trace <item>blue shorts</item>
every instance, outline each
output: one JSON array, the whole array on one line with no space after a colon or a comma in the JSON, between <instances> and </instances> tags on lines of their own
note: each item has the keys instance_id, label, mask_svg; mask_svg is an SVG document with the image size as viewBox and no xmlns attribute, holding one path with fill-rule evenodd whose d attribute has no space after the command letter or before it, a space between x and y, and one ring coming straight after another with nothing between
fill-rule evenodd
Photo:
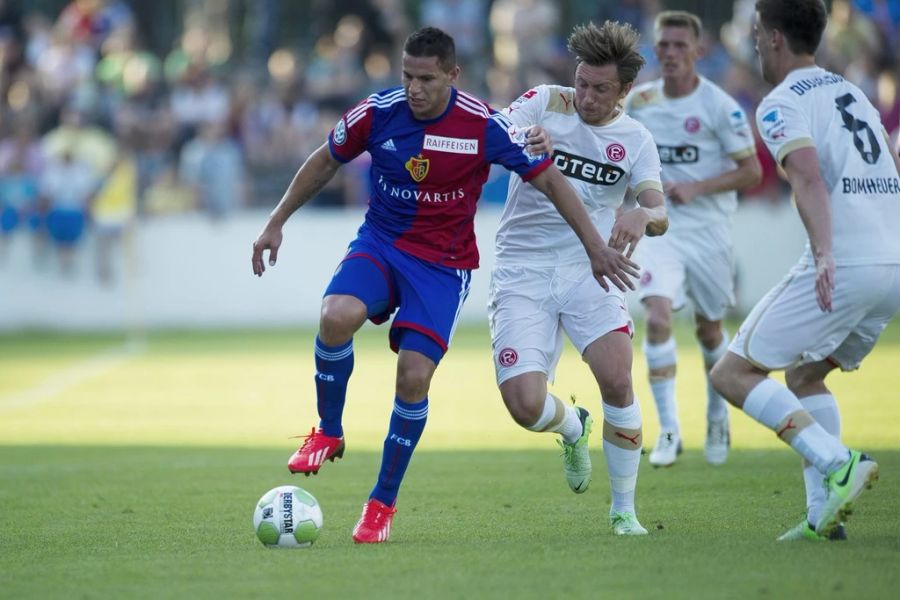
<instances>
[{"instance_id":1,"label":"blue shorts","mask_svg":"<svg viewBox=\"0 0 900 600\"><path fill-rule=\"evenodd\" d=\"M12 206L2 206L0 209L0 233L6 234L12 232L19 223L20 220L18 212Z\"/></svg>"},{"instance_id":2,"label":"blue shorts","mask_svg":"<svg viewBox=\"0 0 900 600\"><path fill-rule=\"evenodd\" d=\"M83 232L85 223L85 216L82 211L69 209L52 209L48 214L46 218L46 226L51 238L57 245L64 246L70 246L75 244L80 238Z\"/></svg>"},{"instance_id":3,"label":"blue shorts","mask_svg":"<svg viewBox=\"0 0 900 600\"><path fill-rule=\"evenodd\" d=\"M415 350L429 357L437 364L447 351L469 289L471 270L450 268L425 261L375 239L361 230L338 267L326 291L325 296L338 294L354 296L366 305L369 319L376 324L385 323L396 310L389 337L392 350L397 352L401 349Z\"/></svg>"}]
</instances>

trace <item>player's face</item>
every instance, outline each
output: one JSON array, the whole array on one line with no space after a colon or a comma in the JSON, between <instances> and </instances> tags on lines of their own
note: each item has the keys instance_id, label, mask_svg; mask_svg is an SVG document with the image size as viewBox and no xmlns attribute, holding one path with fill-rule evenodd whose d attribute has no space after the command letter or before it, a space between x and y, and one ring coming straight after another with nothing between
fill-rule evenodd
<instances>
[{"instance_id":1,"label":"player's face","mask_svg":"<svg viewBox=\"0 0 900 600\"><path fill-rule=\"evenodd\" d=\"M437 57L418 57L410 56L404 53L402 60L402 81L406 94L408 104L415 118L422 120L432 119L441 115L446 108L449 101L451 90L458 77L459 67L455 66L448 72L441 67Z\"/></svg>"},{"instance_id":2,"label":"player's face","mask_svg":"<svg viewBox=\"0 0 900 600\"><path fill-rule=\"evenodd\" d=\"M763 77L767 82L774 85L778 83L773 71L773 50L770 41L770 32L765 29L757 13L754 27L755 47Z\"/></svg>"},{"instance_id":3,"label":"player's face","mask_svg":"<svg viewBox=\"0 0 900 600\"><path fill-rule=\"evenodd\" d=\"M654 50L661 67L663 78L679 79L686 77L693 77L695 73L694 64L701 54L700 42L695 36L693 30L688 27L674 26L663 27L658 31Z\"/></svg>"},{"instance_id":4,"label":"player's face","mask_svg":"<svg viewBox=\"0 0 900 600\"><path fill-rule=\"evenodd\" d=\"M619 103L631 88L631 83L624 87L619 81L617 68L615 64L608 64L600 66L589 65L582 62L577 67L575 73L575 107L582 120L589 125L596 125L603 124L614 116Z\"/></svg>"}]
</instances>

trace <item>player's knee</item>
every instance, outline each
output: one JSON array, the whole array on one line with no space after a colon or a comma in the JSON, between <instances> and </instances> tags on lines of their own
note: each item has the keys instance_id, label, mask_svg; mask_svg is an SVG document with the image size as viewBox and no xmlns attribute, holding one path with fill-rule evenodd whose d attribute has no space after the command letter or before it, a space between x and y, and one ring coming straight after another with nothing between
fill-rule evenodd
<instances>
[{"instance_id":1,"label":"player's knee","mask_svg":"<svg viewBox=\"0 0 900 600\"><path fill-rule=\"evenodd\" d=\"M365 304L355 298L349 297L340 297L329 296L323 301L320 316L319 335L323 342L329 345L338 345L344 343L350 339L358 328L365 322L366 314Z\"/></svg>"},{"instance_id":2,"label":"player's knee","mask_svg":"<svg viewBox=\"0 0 900 600\"><path fill-rule=\"evenodd\" d=\"M652 311L648 313L646 321L647 329L647 335L650 342L656 344L664 342L671 336L671 316L662 314L658 311Z\"/></svg>"},{"instance_id":3,"label":"player's knee","mask_svg":"<svg viewBox=\"0 0 900 600\"><path fill-rule=\"evenodd\" d=\"M408 402L416 402L421 400L428 394L431 378L434 371L434 366L420 362L409 362L398 367L396 387L397 396L403 401Z\"/></svg>"},{"instance_id":4,"label":"player's knee","mask_svg":"<svg viewBox=\"0 0 900 600\"><path fill-rule=\"evenodd\" d=\"M695 333L698 340L702 346L708 349L714 349L721 343L722 337L721 329L719 323L698 323L696 326Z\"/></svg>"},{"instance_id":5,"label":"player's knee","mask_svg":"<svg viewBox=\"0 0 900 600\"><path fill-rule=\"evenodd\" d=\"M543 411L545 396L541 396L523 388L509 388L500 390L505 405L510 415L517 424L524 428L529 428L539 421Z\"/></svg>"},{"instance_id":6,"label":"player's knee","mask_svg":"<svg viewBox=\"0 0 900 600\"><path fill-rule=\"evenodd\" d=\"M818 393L827 393L823 377L819 374L810 369L799 368L789 369L785 372L785 382L790 390L795 394L801 397Z\"/></svg>"},{"instance_id":7,"label":"player's knee","mask_svg":"<svg viewBox=\"0 0 900 600\"><path fill-rule=\"evenodd\" d=\"M605 403L615 406L622 406L627 405L632 393L632 380L630 371L625 370L614 374L606 375L599 381L602 398Z\"/></svg>"}]
</instances>

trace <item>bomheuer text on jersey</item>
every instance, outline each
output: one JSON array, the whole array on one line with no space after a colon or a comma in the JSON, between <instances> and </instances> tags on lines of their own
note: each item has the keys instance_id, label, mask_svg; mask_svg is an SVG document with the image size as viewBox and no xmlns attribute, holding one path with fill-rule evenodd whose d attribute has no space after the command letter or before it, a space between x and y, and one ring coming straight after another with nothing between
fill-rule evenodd
<instances>
[{"instance_id":1,"label":"bomheuer text on jersey","mask_svg":"<svg viewBox=\"0 0 900 600\"><path fill-rule=\"evenodd\" d=\"M553 159L556 166L564 175L572 177L588 183L596 183L602 185L615 185L626 172L620 168L613 165L601 163L582 157L561 151L555 150L553 154Z\"/></svg>"},{"instance_id":2,"label":"bomheuer text on jersey","mask_svg":"<svg viewBox=\"0 0 900 600\"><path fill-rule=\"evenodd\" d=\"M868 177L844 177L842 180L842 191L846 194L900 194L900 179L879 177L874 178Z\"/></svg>"}]
</instances>

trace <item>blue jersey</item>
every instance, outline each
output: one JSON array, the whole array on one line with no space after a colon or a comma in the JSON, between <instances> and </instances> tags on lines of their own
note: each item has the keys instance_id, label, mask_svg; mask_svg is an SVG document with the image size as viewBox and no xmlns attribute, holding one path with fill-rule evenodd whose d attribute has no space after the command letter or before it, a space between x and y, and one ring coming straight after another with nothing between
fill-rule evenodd
<instances>
[{"instance_id":1,"label":"blue jersey","mask_svg":"<svg viewBox=\"0 0 900 600\"><path fill-rule=\"evenodd\" d=\"M396 247L426 261L454 268L473 269L479 265L473 222L477 203L492 163L499 163L529 181L552 164L546 155L531 157L524 149L525 135L506 118L475 97L453 88L447 108L439 117L426 121L416 120L408 106L404 89L400 87L373 94L345 113L328 137L331 154L340 162L348 162L366 150L373 156L370 177L372 193L363 228Z\"/></svg>"}]
</instances>

